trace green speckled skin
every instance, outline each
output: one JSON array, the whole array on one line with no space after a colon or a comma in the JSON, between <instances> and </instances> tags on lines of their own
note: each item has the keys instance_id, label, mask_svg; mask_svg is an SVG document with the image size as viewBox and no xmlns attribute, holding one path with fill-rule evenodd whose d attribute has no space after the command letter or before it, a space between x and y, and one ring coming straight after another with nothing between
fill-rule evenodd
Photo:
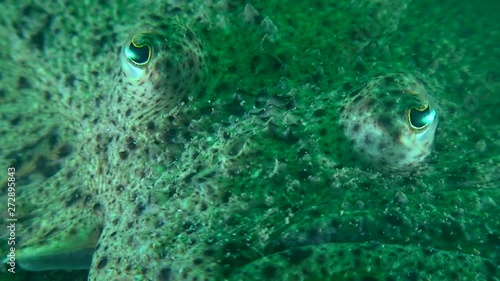
<instances>
[{"instance_id":1,"label":"green speckled skin","mask_svg":"<svg viewBox=\"0 0 500 281\"><path fill-rule=\"evenodd\" d=\"M318 1L224 1L62 1L48 4L43 1L7 1L2 7L0 51L0 112L0 166L16 168L17 274L0 273L0 280L73 280L112 281L147 280L337 280L341 281L438 280L500 280L499 106L500 30L495 7L448 0L437 4L429 0L401 1L392 0ZM438 114L425 128L414 128L408 114L413 109L423 110L428 106ZM88 269L81 272L34 272L26 270ZM1 251L8 249L3 228ZM0 184L7 186L6 173L0 174ZM5 188L1 188L1 200L6 200ZM5 213L1 213L2 225L7 224Z\"/></svg>"}]
</instances>

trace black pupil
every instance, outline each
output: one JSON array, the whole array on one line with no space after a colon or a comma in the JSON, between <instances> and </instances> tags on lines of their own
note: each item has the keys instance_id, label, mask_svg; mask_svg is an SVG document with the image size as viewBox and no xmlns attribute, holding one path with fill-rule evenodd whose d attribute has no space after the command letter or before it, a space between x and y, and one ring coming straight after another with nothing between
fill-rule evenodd
<instances>
[{"instance_id":1,"label":"black pupil","mask_svg":"<svg viewBox=\"0 0 500 281\"><path fill-rule=\"evenodd\" d=\"M421 111L418 110L413 108L411 109L410 110L410 119L411 125L417 128L422 128L427 125L426 117L430 114L430 109L428 106L425 110Z\"/></svg>"},{"instance_id":2,"label":"black pupil","mask_svg":"<svg viewBox=\"0 0 500 281\"><path fill-rule=\"evenodd\" d=\"M129 58L134 62L138 64L143 64L147 62L149 58L149 47L147 46L142 46L138 47L131 43L129 47L129 49L133 55L134 56Z\"/></svg>"}]
</instances>

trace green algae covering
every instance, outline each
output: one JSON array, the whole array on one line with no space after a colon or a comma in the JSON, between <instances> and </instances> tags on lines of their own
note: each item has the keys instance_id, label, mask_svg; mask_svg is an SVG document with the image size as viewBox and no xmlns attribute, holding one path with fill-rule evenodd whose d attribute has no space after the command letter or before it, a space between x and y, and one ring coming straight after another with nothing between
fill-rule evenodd
<instances>
[{"instance_id":1,"label":"green algae covering","mask_svg":"<svg viewBox=\"0 0 500 281\"><path fill-rule=\"evenodd\" d=\"M499 4L493 2L409 0L269 1L1 1L0 48L0 158L1 240L2 256L7 256L0 280L172 281L177 280L337 280L341 281L500 280L500 122L500 37ZM8 198L15 198L15 211L7 211Z\"/></svg>"}]
</instances>

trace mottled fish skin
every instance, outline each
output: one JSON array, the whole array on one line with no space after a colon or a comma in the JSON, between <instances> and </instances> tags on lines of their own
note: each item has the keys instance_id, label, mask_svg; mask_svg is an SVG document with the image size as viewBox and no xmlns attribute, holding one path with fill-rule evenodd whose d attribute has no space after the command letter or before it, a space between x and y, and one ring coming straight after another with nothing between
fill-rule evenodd
<instances>
[{"instance_id":1,"label":"mottled fish skin","mask_svg":"<svg viewBox=\"0 0 500 281\"><path fill-rule=\"evenodd\" d=\"M105 216L104 227L94 253L89 280L132 280L140 275L146 280L153 280L161 275L170 262L165 262L159 258L158 239L171 230L165 225L160 225L157 216L162 213L163 206L166 202L159 201L151 189L151 185L158 176L163 164L162 154L176 155L183 150L174 151L175 146L165 149L165 136L174 125L175 109L190 101L200 98L206 74L205 60L202 46L195 33L181 22L160 17L157 21L141 27L124 42L120 56L122 68L114 79L123 79L123 83L109 95L108 103L110 107L115 103L123 103L124 110L110 111L109 116L102 125L109 133L97 135L96 148L101 148L96 165L103 169L98 172L108 181L100 184L96 197L101 202ZM150 49L149 58L139 66L135 58L130 55L132 44ZM131 246L138 255L133 257L123 255ZM142 164L133 169L128 166L129 160ZM113 176L115 169L129 171L118 176ZM120 200L116 195L128 197L126 201Z\"/></svg>"},{"instance_id":2,"label":"mottled fish skin","mask_svg":"<svg viewBox=\"0 0 500 281\"><path fill-rule=\"evenodd\" d=\"M357 281L420 280L498 280L500 228L498 217L500 199L494 165L485 153L469 151L469 155L456 155L455 146L467 145L474 135L484 137L494 155L492 128L478 122L472 130L462 123L473 114L458 110L456 115L450 114L452 106L460 102L464 91L449 91L459 84L452 69L465 63L449 60L440 67L423 64L413 47L426 34L404 41L398 29L415 31L410 1L381 0L361 1L309 1L288 6L260 3L244 5L233 1L182 1L137 3L117 2L105 7L89 2L50 7L54 11L72 11L63 17L50 17L32 7L18 16L35 14L24 34L10 34L8 42L26 50L38 45L24 62L21 54L12 55L15 70L9 76L30 77L25 73L35 72L32 93L53 89L52 93L36 100L44 117L39 120L18 114L6 123L34 136L5 154L0 151L0 163L12 163L5 155L14 155L31 146L33 151L64 151L52 173L28 178L19 188L19 245L17 253L19 264L29 270L89 268L89 281L168 280L353 280ZM42 43L34 39L43 28L50 30ZM13 30L15 25L7 22L0 31ZM32 119L30 126L15 125ZM52 121L49 126L40 124L46 119ZM30 152L17 159L30 159ZM61 36L71 39L61 44ZM439 77L427 73L438 70ZM55 133L59 141L49 141ZM54 60L43 64L47 56ZM464 175L458 184L456 175Z\"/></svg>"},{"instance_id":3,"label":"mottled fish skin","mask_svg":"<svg viewBox=\"0 0 500 281\"><path fill-rule=\"evenodd\" d=\"M435 133L438 123L438 115L436 106L420 81L412 75L401 73L376 77L360 88L350 93L342 104L340 109L341 113L339 122L346 138L350 143L356 158L360 164L376 169L392 173L396 172L409 173L424 162L425 158L431 153Z\"/></svg>"}]
</instances>

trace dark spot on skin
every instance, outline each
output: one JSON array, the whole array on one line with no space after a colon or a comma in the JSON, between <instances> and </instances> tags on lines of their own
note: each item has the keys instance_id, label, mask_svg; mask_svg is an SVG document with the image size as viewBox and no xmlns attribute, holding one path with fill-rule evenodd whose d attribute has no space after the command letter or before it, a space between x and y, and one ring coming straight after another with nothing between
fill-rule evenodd
<instances>
[{"instance_id":1,"label":"dark spot on skin","mask_svg":"<svg viewBox=\"0 0 500 281\"><path fill-rule=\"evenodd\" d=\"M188 60L188 68L190 69L194 69L195 63L194 58L192 58Z\"/></svg>"},{"instance_id":2,"label":"dark spot on skin","mask_svg":"<svg viewBox=\"0 0 500 281\"><path fill-rule=\"evenodd\" d=\"M203 203L200 205L200 211L206 211L208 208L207 204Z\"/></svg>"},{"instance_id":3,"label":"dark spot on skin","mask_svg":"<svg viewBox=\"0 0 500 281\"><path fill-rule=\"evenodd\" d=\"M396 131L398 130L394 130L390 132L390 134L394 143L400 143L400 132Z\"/></svg>"},{"instance_id":4,"label":"dark spot on skin","mask_svg":"<svg viewBox=\"0 0 500 281\"><path fill-rule=\"evenodd\" d=\"M31 84L27 78L22 76L20 78L19 76L18 84L18 88L21 89L26 89L31 88Z\"/></svg>"},{"instance_id":5,"label":"dark spot on skin","mask_svg":"<svg viewBox=\"0 0 500 281\"><path fill-rule=\"evenodd\" d=\"M16 118L10 120L11 127L12 126L16 126L20 124L21 122L21 118L22 117L19 116L15 117Z\"/></svg>"},{"instance_id":6,"label":"dark spot on skin","mask_svg":"<svg viewBox=\"0 0 500 281\"><path fill-rule=\"evenodd\" d=\"M131 114L131 109L130 108L126 110L125 115L127 117L129 117Z\"/></svg>"},{"instance_id":7,"label":"dark spot on skin","mask_svg":"<svg viewBox=\"0 0 500 281\"><path fill-rule=\"evenodd\" d=\"M230 198L231 198L232 194L230 191L225 191L222 197L221 202L224 203L228 203Z\"/></svg>"},{"instance_id":8,"label":"dark spot on skin","mask_svg":"<svg viewBox=\"0 0 500 281\"><path fill-rule=\"evenodd\" d=\"M57 153L59 157L59 158L63 158L68 156L72 151L72 147L66 144L59 147Z\"/></svg>"},{"instance_id":9,"label":"dark spot on skin","mask_svg":"<svg viewBox=\"0 0 500 281\"><path fill-rule=\"evenodd\" d=\"M134 139L130 137L127 137L127 146L129 150L133 150L137 149L137 146Z\"/></svg>"},{"instance_id":10,"label":"dark spot on skin","mask_svg":"<svg viewBox=\"0 0 500 281\"><path fill-rule=\"evenodd\" d=\"M189 30L186 33L186 37L189 41L193 41L196 37L196 36L193 31Z\"/></svg>"},{"instance_id":11,"label":"dark spot on skin","mask_svg":"<svg viewBox=\"0 0 500 281\"><path fill-rule=\"evenodd\" d=\"M196 229L196 225L189 221L185 222L182 226L183 230L184 229L186 234L189 234L193 233Z\"/></svg>"},{"instance_id":12,"label":"dark spot on skin","mask_svg":"<svg viewBox=\"0 0 500 281\"><path fill-rule=\"evenodd\" d=\"M121 192L124 190L124 186L123 185L119 185L116 187L116 191Z\"/></svg>"},{"instance_id":13,"label":"dark spot on skin","mask_svg":"<svg viewBox=\"0 0 500 281\"><path fill-rule=\"evenodd\" d=\"M102 209L102 208L101 204L97 203L93 205L93 211L96 212L101 211Z\"/></svg>"},{"instance_id":14,"label":"dark spot on skin","mask_svg":"<svg viewBox=\"0 0 500 281\"><path fill-rule=\"evenodd\" d=\"M361 277L360 281L378 281L375 277L369 276L365 276Z\"/></svg>"},{"instance_id":15,"label":"dark spot on skin","mask_svg":"<svg viewBox=\"0 0 500 281\"><path fill-rule=\"evenodd\" d=\"M194 79L194 84L199 84L199 83L201 79L202 78L198 75L196 75ZM199 97L203 96L204 92L202 91L199 96L201 96Z\"/></svg>"},{"instance_id":16,"label":"dark spot on skin","mask_svg":"<svg viewBox=\"0 0 500 281\"><path fill-rule=\"evenodd\" d=\"M145 209L145 205L143 203L139 203L136 207L135 213L137 214L135 215L139 215L142 214Z\"/></svg>"},{"instance_id":17,"label":"dark spot on skin","mask_svg":"<svg viewBox=\"0 0 500 281\"><path fill-rule=\"evenodd\" d=\"M74 87L75 85L76 77L73 75L72 74L68 75L65 79L65 86L70 87Z\"/></svg>"},{"instance_id":18,"label":"dark spot on skin","mask_svg":"<svg viewBox=\"0 0 500 281\"><path fill-rule=\"evenodd\" d=\"M50 92L46 91L44 93L44 99L47 101L51 100L52 96L52 94Z\"/></svg>"},{"instance_id":19,"label":"dark spot on skin","mask_svg":"<svg viewBox=\"0 0 500 281\"><path fill-rule=\"evenodd\" d=\"M43 51L45 43L45 34L43 29L42 29L31 37L29 41L32 44L38 49L42 51ZM51 17L49 17L49 19L46 24L50 22Z\"/></svg>"},{"instance_id":20,"label":"dark spot on skin","mask_svg":"<svg viewBox=\"0 0 500 281\"><path fill-rule=\"evenodd\" d=\"M146 125L146 128L151 131L153 131L155 128L156 127L154 122L153 121L149 121Z\"/></svg>"},{"instance_id":21,"label":"dark spot on skin","mask_svg":"<svg viewBox=\"0 0 500 281\"><path fill-rule=\"evenodd\" d=\"M193 260L193 264L195 265L199 265L202 264L203 260L199 258L197 258Z\"/></svg>"},{"instance_id":22,"label":"dark spot on skin","mask_svg":"<svg viewBox=\"0 0 500 281\"><path fill-rule=\"evenodd\" d=\"M166 61L165 59L165 65L164 63L165 69L165 73L171 74L170 73L172 72L173 68L173 64L171 60L167 59Z\"/></svg>"},{"instance_id":23,"label":"dark spot on skin","mask_svg":"<svg viewBox=\"0 0 500 281\"><path fill-rule=\"evenodd\" d=\"M78 232L76 228L71 228L69 232L70 235L74 235L78 233L76 232Z\"/></svg>"},{"instance_id":24,"label":"dark spot on skin","mask_svg":"<svg viewBox=\"0 0 500 281\"><path fill-rule=\"evenodd\" d=\"M124 151L120 151L122 152L119 152L119 156L121 160L124 160L128 158L128 152Z\"/></svg>"},{"instance_id":25,"label":"dark spot on skin","mask_svg":"<svg viewBox=\"0 0 500 281\"><path fill-rule=\"evenodd\" d=\"M374 99L368 99L366 102L365 106L366 108L370 108L374 107Z\"/></svg>"},{"instance_id":26,"label":"dark spot on skin","mask_svg":"<svg viewBox=\"0 0 500 281\"><path fill-rule=\"evenodd\" d=\"M386 143L384 142L380 142L378 145L378 150L382 151L385 150L386 146Z\"/></svg>"},{"instance_id":27,"label":"dark spot on skin","mask_svg":"<svg viewBox=\"0 0 500 281\"><path fill-rule=\"evenodd\" d=\"M341 116L345 116L344 113L345 109L346 111L345 104L343 104L339 106L339 112Z\"/></svg>"},{"instance_id":28,"label":"dark spot on skin","mask_svg":"<svg viewBox=\"0 0 500 281\"><path fill-rule=\"evenodd\" d=\"M101 102L103 97L101 96L97 96L95 99L95 106L98 107L100 106Z\"/></svg>"},{"instance_id":29,"label":"dark spot on skin","mask_svg":"<svg viewBox=\"0 0 500 281\"><path fill-rule=\"evenodd\" d=\"M359 133L360 129L360 124L355 124L352 129L354 133Z\"/></svg>"},{"instance_id":30,"label":"dark spot on skin","mask_svg":"<svg viewBox=\"0 0 500 281\"><path fill-rule=\"evenodd\" d=\"M154 90L158 91L162 88L163 84L161 83L155 83L153 87L154 87Z\"/></svg>"},{"instance_id":31,"label":"dark spot on skin","mask_svg":"<svg viewBox=\"0 0 500 281\"><path fill-rule=\"evenodd\" d=\"M50 160L43 156L40 156L35 162L36 169L47 178L53 176L56 172L60 170L60 166L56 163L52 164Z\"/></svg>"},{"instance_id":32,"label":"dark spot on skin","mask_svg":"<svg viewBox=\"0 0 500 281\"><path fill-rule=\"evenodd\" d=\"M178 53L182 53L183 49L183 46L180 44L174 44L171 46L174 51Z\"/></svg>"},{"instance_id":33,"label":"dark spot on skin","mask_svg":"<svg viewBox=\"0 0 500 281\"><path fill-rule=\"evenodd\" d=\"M164 141L166 141L168 143L174 143L174 139L176 138L179 132L178 130L174 128L170 128L164 132L162 137Z\"/></svg>"},{"instance_id":34,"label":"dark spot on skin","mask_svg":"<svg viewBox=\"0 0 500 281\"><path fill-rule=\"evenodd\" d=\"M107 265L108 261L107 257L103 257L97 264L97 269L101 269L105 267Z\"/></svg>"},{"instance_id":35,"label":"dark spot on skin","mask_svg":"<svg viewBox=\"0 0 500 281\"><path fill-rule=\"evenodd\" d=\"M384 128L388 128L392 126L393 126L393 121L390 117L383 115L378 119L378 123L384 127Z\"/></svg>"},{"instance_id":36,"label":"dark spot on skin","mask_svg":"<svg viewBox=\"0 0 500 281\"><path fill-rule=\"evenodd\" d=\"M364 141L366 145L368 145L372 144L373 140L372 142L372 139L370 135L365 135Z\"/></svg>"}]
</instances>

